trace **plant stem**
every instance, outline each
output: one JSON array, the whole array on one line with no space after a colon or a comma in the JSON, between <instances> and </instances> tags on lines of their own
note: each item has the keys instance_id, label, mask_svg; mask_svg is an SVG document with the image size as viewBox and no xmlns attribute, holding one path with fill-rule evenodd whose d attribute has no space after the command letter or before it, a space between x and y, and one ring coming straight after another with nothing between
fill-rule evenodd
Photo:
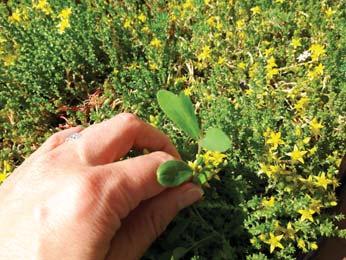
<instances>
[{"instance_id":1,"label":"plant stem","mask_svg":"<svg viewBox=\"0 0 346 260\"><path fill-rule=\"evenodd\" d=\"M193 182L196 183L200 183L198 182L198 178L199 174L197 170L196 172L194 169L193 176ZM198 144L198 149L197 153L195 157L195 159L196 161L199 156L201 152L201 147L199 143Z\"/></svg>"}]
</instances>

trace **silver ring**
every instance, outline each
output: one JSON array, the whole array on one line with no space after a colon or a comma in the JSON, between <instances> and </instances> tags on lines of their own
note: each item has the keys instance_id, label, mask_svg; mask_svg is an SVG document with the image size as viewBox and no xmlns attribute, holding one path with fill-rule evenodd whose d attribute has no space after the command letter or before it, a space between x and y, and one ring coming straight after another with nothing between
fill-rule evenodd
<instances>
[{"instance_id":1,"label":"silver ring","mask_svg":"<svg viewBox=\"0 0 346 260\"><path fill-rule=\"evenodd\" d=\"M79 133L74 133L72 134L65 139L65 142L68 142L73 141L79 139L82 135Z\"/></svg>"}]
</instances>

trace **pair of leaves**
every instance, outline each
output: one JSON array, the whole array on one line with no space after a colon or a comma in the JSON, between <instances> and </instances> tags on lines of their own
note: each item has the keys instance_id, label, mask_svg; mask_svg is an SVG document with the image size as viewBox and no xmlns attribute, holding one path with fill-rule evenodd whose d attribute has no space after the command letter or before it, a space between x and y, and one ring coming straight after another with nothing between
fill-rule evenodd
<instances>
[{"instance_id":1,"label":"pair of leaves","mask_svg":"<svg viewBox=\"0 0 346 260\"><path fill-rule=\"evenodd\" d=\"M223 152L231 147L231 143L228 137L221 129L215 128L209 128L206 132L205 136L201 139L201 132L196 115L195 114L193 105L189 97L182 92L178 96L169 91L165 90L160 90L157 94L157 99L160 107L165 113L176 125L179 128L195 140L199 142L201 146L209 150Z\"/></svg>"},{"instance_id":2,"label":"pair of leaves","mask_svg":"<svg viewBox=\"0 0 346 260\"><path fill-rule=\"evenodd\" d=\"M194 109L193 105L189 97L182 92L178 96L167 90L160 90L157 94L157 98L159 105L169 119L171 119L175 125L196 141L198 141L200 146L209 150L223 152L231 147L231 142L226 134L221 129L215 128L209 128L206 132L204 138L202 135ZM172 187L177 186L189 180L193 177L193 171L185 162L173 160L165 163L160 166L157 171L157 178L160 184L167 187Z\"/></svg>"}]
</instances>

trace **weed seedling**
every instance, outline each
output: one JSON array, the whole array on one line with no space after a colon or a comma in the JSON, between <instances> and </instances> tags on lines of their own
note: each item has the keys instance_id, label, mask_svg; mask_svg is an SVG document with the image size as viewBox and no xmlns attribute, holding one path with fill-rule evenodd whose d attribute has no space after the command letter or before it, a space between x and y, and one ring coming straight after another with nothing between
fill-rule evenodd
<instances>
[{"instance_id":1,"label":"weed seedling","mask_svg":"<svg viewBox=\"0 0 346 260\"><path fill-rule=\"evenodd\" d=\"M194 111L194 107L189 97L182 92L178 96L167 90L160 90L157 94L157 99L160 107L167 116L176 126L190 137L198 143L198 151L195 157L196 158L194 162L186 162L178 160L171 160L164 163L157 169L157 180L162 186L169 187L177 186L188 181L192 181L201 185L207 185L208 180L216 176L216 175L220 170L220 165L225 162L224 159L226 157L223 153L231 147L231 142L229 138L221 129L212 127L207 129L204 134L201 129ZM202 155L202 148L208 151Z\"/></svg>"}]
</instances>

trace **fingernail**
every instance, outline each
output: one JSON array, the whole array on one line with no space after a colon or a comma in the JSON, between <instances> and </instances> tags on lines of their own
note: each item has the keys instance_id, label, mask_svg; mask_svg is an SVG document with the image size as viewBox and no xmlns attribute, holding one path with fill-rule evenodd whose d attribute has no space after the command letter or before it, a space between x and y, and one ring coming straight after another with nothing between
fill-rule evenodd
<instances>
[{"instance_id":1,"label":"fingernail","mask_svg":"<svg viewBox=\"0 0 346 260\"><path fill-rule=\"evenodd\" d=\"M180 210L186 207L191 205L199 200L203 197L204 193L202 189L200 187L196 186L195 186L181 193L179 198L178 199L178 203Z\"/></svg>"}]
</instances>

